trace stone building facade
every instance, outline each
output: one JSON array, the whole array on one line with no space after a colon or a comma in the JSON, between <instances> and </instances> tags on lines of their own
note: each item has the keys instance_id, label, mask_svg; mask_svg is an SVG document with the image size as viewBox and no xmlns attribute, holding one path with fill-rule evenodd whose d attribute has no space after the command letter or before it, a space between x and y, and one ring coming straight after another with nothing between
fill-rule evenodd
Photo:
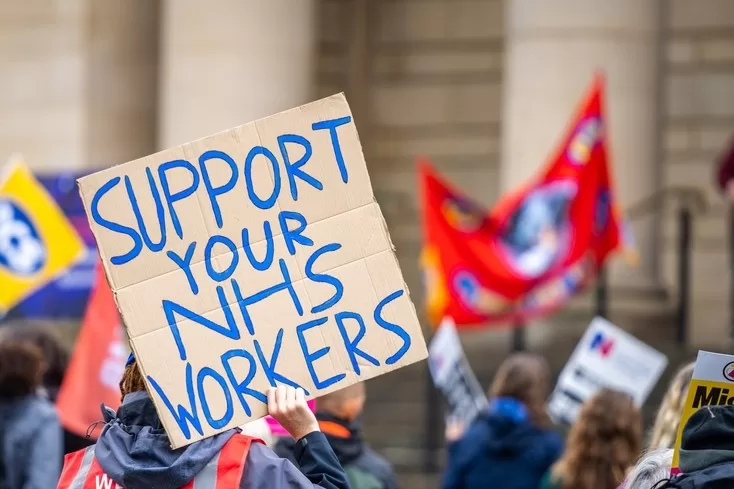
<instances>
[{"instance_id":1,"label":"stone building facade","mask_svg":"<svg viewBox=\"0 0 734 489\"><path fill-rule=\"evenodd\" d=\"M596 68L606 69L609 83L608 104L612 158L623 207L628 208L666 188L683 186L701 189L710 205L696 220L693 241L691 343L715 344L729 335L729 268L726 206L713 185L714 163L734 133L734 1L725 0L319 0L14 0L0 1L0 155L21 151L36 172L85 171L119 163L338 91L347 92L361 134L377 198L388 221L407 280L417 301L422 297L417 259L421 243L416 190L415 158L425 154L449 179L488 206L544 163ZM669 310L676 288L676 203L672 200L633 222L642 260L637 270L614 266L612 282L660 308Z\"/></svg>"}]
</instances>

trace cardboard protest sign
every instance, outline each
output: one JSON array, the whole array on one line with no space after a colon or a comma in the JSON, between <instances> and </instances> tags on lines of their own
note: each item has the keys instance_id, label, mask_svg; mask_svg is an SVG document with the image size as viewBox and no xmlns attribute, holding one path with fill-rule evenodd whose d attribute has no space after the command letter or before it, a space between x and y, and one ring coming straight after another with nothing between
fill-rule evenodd
<instances>
[{"instance_id":1,"label":"cardboard protest sign","mask_svg":"<svg viewBox=\"0 0 734 489\"><path fill-rule=\"evenodd\" d=\"M449 406L447 417L452 419L461 421L468 426L480 412L488 408L488 401L466 358L458 336L454 322L451 318L444 318L431 341L429 348L429 369L434 383L446 398Z\"/></svg>"},{"instance_id":2,"label":"cardboard protest sign","mask_svg":"<svg viewBox=\"0 0 734 489\"><path fill-rule=\"evenodd\" d=\"M266 388L277 385L300 386L311 399L425 358L428 354L416 314L396 259L382 213L374 197L356 129L345 96L337 95L79 179L80 190L103 263L134 350L174 449L266 415Z\"/></svg>"},{"instance_id":3,"label":"cardboard protest sign","mask_svg":"<svg viewBox=\"0 0 734 489\"><path fill-rule=\"evenodd\" d=\"M667 365L667 357L624 331L603 318L598 317L593 319L562 372L549 402L549 414L559 423L572 424L583 402L594 395L598 389L606 387L625 392L633 397L638 406L642 405Z\"/></svg>"},{"instance_id":4,"label":"cardboard protest sign","mask_svg":"<svg viewBox=\"0 0 734 489\"><path fill-rule=\"evenodd\" d=\"M734 405L734 377L734 356L703 351L699 351L697 357L692 378L682 413L675 444L672 468L672 473L676 475L679 471L679 454L682 438L683 428L693 414L701 407L721 405Z\"/></svg>"}]
</instances>

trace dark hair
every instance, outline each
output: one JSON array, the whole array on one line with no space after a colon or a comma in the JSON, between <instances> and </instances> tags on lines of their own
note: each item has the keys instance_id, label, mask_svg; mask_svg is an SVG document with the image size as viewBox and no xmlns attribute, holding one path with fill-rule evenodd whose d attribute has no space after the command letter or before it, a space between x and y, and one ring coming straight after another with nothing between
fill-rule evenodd
<instances>
[{"instance_id":1,"label":"dark hair","mask_svg":"<svg viewBox=\"0 0 734 489\"><path fill-rule=\"evenodd\" d=\"M44 360L45 368L42 380L42 385L51 389L60 387L68 364L69 356L68 352L62 344L58 334L48 328L36 326L23 325L9 329L7 337L5 338L30 342L40 349Z\"/></svg>"},{"instance_id":2,"label":"dark hair","mask_svg":"<svg viewBox=\"0 0 734 489\"><path fill-rule=\"evenodd\" d=\"M513 398L523 403L527 409L534 424L538 427L547 427L551 424L546 409L546 402L550 389L550 371L546 360L541 356L528 353L518 353L509 357L499 367L489 392L490 397L508 397Z\"/></svg>"},{"instance_id":3,"label":"dark hair","mask_svg":"<svg viewBox=\"0 0 734 489\"><path fill-rule=\"evenodd\" d=\"M552 470L553 478L561 483L563 489L615 489L624 481L628 471L634 464L640 452L642 443L642 427L640 412L629 395L609 389L602 389L590 399L585 402L569 433L565 453Z\"/></svg>"},{"instance_id":4,"label":"dark hair","mask_svg":"<svg viewBox=\"0 0 734 489\"><path fill-rule=\"evenodd\" d=\"M10 339L0 342L0 399L5 400L26 396L35 392L40 385L44 368L43 357L39 348L29 341Z\"/></svg>"}]
</instances>

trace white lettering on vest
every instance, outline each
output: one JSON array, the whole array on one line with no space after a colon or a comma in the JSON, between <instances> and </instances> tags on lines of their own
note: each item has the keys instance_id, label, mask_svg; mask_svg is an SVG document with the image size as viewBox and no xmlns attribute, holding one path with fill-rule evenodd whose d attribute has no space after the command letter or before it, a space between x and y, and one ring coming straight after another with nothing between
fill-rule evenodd
<instances>
[{"instance_id":1,"label":"white lettering on vest","mask_svg":"<svg viewBox=\"0 0 734 489\"><path fill-rule=\"evenodd\" d=\"M114 481L105 474L101 474L96 476L95 480L96 484L96 489L112 489L112 485ZM115 489L124 489L119 484L115 483Z\"/></svg>"},{"instance_id":2,"label":"white lettering on vest","mask_svg":"<svg viewBox=\"0 0 734 489\"><path fill-rule=\"evenodd\" d=\"M101 474L103 475L97 475L96 478L96 488L99 489L111 489L113 481L105 474Z\"/></svg>"}]
</instances>

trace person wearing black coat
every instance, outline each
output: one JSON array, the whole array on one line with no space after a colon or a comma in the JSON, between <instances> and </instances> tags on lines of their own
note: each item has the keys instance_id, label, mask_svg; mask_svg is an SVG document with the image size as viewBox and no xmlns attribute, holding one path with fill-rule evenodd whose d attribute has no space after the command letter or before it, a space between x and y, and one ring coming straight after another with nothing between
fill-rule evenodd
<instances>
[{"instance_id":1,"label":"person wearing black coat","mask_svg":"<svg viewBox=\"0 0 734 489\"><path fill-rule=\"evenodd\" d=\"M363 439L360 418L366 398L364 383L359 383L319 398L316 402L316 417L320 427L348 477L351 489L398 489L397 479L390 463L370 448ZM289 437L285 437L278 440L274 448L275 453L299 465L295 458L295 440Z\"/></svg>"},{"instance_id":2,"label":"person wearing black coat","mask_svg":"<svg viewBox=\"0 0 734 489\"><path fill-rule=\"evenodd\" d=\"M679 469L681 473L663 484L661 480L655 488L682 489L729 489L734 488L734 406L723 405L702 407L692 415L684 426L679 454Z\"/></svg>"}]
</instances>

